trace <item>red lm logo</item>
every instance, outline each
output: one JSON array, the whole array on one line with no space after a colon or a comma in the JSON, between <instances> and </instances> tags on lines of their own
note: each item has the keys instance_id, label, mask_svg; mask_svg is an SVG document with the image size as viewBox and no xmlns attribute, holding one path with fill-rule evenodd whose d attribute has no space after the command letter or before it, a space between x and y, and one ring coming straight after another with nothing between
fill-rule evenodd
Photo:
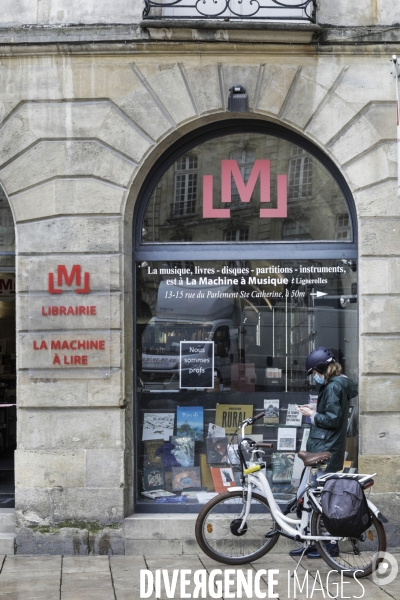
<instances>
[{"instance_id":1,"label":"red lm logo","mask_svg":"<svg viewBox=\"0 0 400 600\"><path fill-rule=\"evenodd\" d=\"M89 272L83 272L83 285L82 280L81 265L73 265L69 274L65 265L58 265L57 270L57 289L54 285L54 274L50 272L48 275L48 290L50 294L62 294L64 290L61 287L64 281L65 285L70 287L74 286L76 294L86 294L90 293L90 276Z\"/></svg>"},{"instance_id":2,"label":"red lm logo","mask_svg":"<svg viewBox=\"0 0 400 600\"><path fill-rule=\"evenodd\" d=\"M241 202L248 203L253 193L258 177L260 178L260 203L270 203L270 160L262 159L255 161L254 165L247 183L244 182L240 169L236 160L221 160L221 201L229 204L232 200L232 188L231 183L233 177ZM230 208L213 208L213 175L203 175L203 218L230 218ZM287 218L287 175L277 175L277 208L260 208L260 218Z\"/></svg>"},{"instance_id":3,"label":"red lm logo","mask_svg":"<svg viewBox=\"0 0 400 600\"><path fill-rule=\"evenodd\" d=\"M0 278L0 301L9 301L15 298L15 275L2 275Z\"/></svg>"}]
</instances>

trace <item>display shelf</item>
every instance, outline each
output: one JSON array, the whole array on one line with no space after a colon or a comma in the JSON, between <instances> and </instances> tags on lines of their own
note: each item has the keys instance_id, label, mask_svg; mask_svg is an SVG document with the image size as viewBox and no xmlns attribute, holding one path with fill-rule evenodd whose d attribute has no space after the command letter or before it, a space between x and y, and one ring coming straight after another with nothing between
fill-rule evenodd
<instances>
[{"instance_id":1,"label":"display shelf","mask_svg":"<svg viewBox=\"0 0 400 600\"><path fill-rule=\"evenodd\" d=\"M310 428L311 424L292 425L280 424L260 424L264 427L273 428L279 427L280 428L288 427L293 428Z\"/></svg>"}]
</instances>

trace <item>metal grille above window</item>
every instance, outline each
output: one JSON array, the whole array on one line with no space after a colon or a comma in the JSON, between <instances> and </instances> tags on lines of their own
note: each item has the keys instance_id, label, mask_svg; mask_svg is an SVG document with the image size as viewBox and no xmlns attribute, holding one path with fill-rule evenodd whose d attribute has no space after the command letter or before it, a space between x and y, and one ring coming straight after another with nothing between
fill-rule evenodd
<instances>
[{"instance_id":1,"label":"metal grille above window","mask_svg":"<svg viewBox=\"0 0 400 600\"><path fill-rule=\"evenodd\" d=\"M156 0L145 0L145 7L143 13L143 19L183 19L209 19L240 20L244 19L296 22L316 22L316 0L263 0L259 2L236 0L214 0L210 2L205 1L201 3L194 0L171 0L163 2Z\"/></svg>"}]
</instances>

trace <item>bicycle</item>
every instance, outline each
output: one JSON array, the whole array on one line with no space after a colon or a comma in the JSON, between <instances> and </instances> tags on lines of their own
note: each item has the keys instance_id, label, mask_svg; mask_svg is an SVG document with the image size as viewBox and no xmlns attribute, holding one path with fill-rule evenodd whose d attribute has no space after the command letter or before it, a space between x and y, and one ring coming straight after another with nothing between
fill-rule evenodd
<instances>
[{"instance_id":1,"label":"bicycle","mask_svg":"<svg viewBox=\"0 0 400 600\"><path fill-rule=\"evenodd\" d=\"M298 567L308 546L315 544L322 558L333 570L342 571L345 576L365 577L375 571L382 560L380 553L386 551L386 537L383 523L387 521L372 502L367 498L372 524L358 539L333 536L325 529L320 501L324 483L335 474L330 473L318 476L318 469L323 472L330 457L330 452L317 453L299 452L298 456L304 461L305 469L302 479L304 490L282 511L275 500L268 481L262 470L265 466L260 455L265 453L260 448L272 448L274 444L255 442L245 435L245 428L264 416L263 412L254 417L246 419L241 425L242 437L237 451L242 473L241 486L231 487L208 502L199 513L196 523L196 539L201 549L212 559L229 565L240 565L259 559L271 550L281 536L304 544L304 550L298 563ZM376 474L346 474L339 476L357 478L365 490L374 484L373 478ZM251 453L251 459L247 465L244 452Z\"/></svg>"}]
</instances>

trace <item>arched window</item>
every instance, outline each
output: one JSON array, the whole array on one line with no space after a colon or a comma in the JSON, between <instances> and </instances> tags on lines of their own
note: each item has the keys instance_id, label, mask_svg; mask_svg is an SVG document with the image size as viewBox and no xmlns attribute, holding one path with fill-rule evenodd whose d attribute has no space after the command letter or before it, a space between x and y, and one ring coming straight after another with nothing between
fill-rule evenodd
<instances>
[{"instance_id":1,"label":"arched window","mask_svg":"<svg viewBox=\"0 0 400 600\"><path fill-rule=\"evenodd\" d=\"M190 487L192 511L199 508L197 492L214 489L213 468L230 468L235 478L235 466L217 453L208 432L218 438L227 438L235 431L237 419L265 410L264 424L254 425L251 433L274 443L273 456L267 456L268 471L277 491L290 491L293 482L270 469L273 463L278 471L279 454L298 451L309 427L305 420L295 423L291 419L290 405L312 402L317 393L314 380L305 374L304 360L313 348L323 345L332 349L349 377L357 379L358 349L357 322L357 231L353 200L344 179L330 159L305 139L279 126L257 121L239 120L210 125L182 138L165 153L150 172L139 197L135 216L134 255L137 307L135 357L137 428L136 447L137 464L141 475L138 490L138 510L147 510L153 502L150 492L155 486L177 496ZM354 427L348 449L348 461L357 462Z\"/></svg>"}]
</instances>

